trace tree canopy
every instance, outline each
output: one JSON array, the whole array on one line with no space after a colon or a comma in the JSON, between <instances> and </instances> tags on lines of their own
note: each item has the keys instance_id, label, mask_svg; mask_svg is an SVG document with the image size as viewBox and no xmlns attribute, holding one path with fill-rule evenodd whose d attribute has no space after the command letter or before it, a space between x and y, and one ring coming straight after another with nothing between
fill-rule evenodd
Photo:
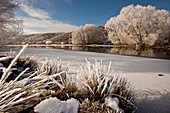
<instances>
[{"instance_id":1,"label":"tree canopy","mask_svg":"<svg viewBox=\"0 0 170 113\"><path fill-rule=\"evenodd\" d=\"M72 44L98 44L102 43L105 38L105 36L101 29L96 26L92 24L87 24L84 26L79 28L72 33Z\"/></svg>"},{"instance_id":2,"label":"tree canopy","mask_svg":"<svg viewBox=\"0 0 170 113\"><path fill-rule=\"evenodd\" d=\"M119 15L115 17L111 17L107 22L104 27L108 29L108 36L111 41L112 41L113 44L135 45L142 46L142 45L149 46L169 44L170 40L170 13L167 11L163 9L161 10L157 10L156 7L150 6L151 5L146 6L136 5L137 6L131 5L122 8Z\"/></svg>"}]
</instances>

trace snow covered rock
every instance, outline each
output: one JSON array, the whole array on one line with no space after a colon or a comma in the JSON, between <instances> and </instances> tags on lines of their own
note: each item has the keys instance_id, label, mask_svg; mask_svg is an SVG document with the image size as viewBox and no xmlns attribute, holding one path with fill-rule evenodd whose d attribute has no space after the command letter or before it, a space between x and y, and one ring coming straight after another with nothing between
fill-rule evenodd
<instances>
[{"instance_id":1,"label":"snow covered rock","mask_svg":"<svg viewBox=\"0 0 170 113\"><path fill-rule=\"evenodd\" d=\"M34 111L38 113L78 113L79 103L76 99L72 98L66 101L62 101L56 98L52 98L52 97L50 98L45 100L41 102L36 106L34 107Z\"/></svg>"}]
</instances>

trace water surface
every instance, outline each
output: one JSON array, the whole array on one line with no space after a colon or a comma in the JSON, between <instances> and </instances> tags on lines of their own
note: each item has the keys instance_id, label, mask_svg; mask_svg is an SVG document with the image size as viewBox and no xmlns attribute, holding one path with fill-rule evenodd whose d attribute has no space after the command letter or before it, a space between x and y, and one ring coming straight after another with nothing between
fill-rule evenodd
<instances>
[{"instance_id":1,"label":"water surface","mask_svg":"<svg viewBox=\"0 0 170 113\"><path fill-rule=\"evenodd\" d=\"M166 59L170 59L170 50L166 49L152 49L150 48L142 50L136 50L132 48L122 47L98 47L94 46L94 47L89 46L91 47L83 46L45 46L41 47L31 47L34 48L47 48L60 49L69 50L82 51L93 52L102 53L106 53L120 55L137 56L142 57L157 58Z\"/></svg>"}]
</instances>

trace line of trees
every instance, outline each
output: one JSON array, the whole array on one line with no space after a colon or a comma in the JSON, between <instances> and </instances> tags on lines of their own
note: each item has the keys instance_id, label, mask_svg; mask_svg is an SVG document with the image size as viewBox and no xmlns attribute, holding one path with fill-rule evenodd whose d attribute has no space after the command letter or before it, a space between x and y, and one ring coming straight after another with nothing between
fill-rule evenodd
<instances>
[{"instance_id":1,"label":"line of trees","mask_svg":"<svg viewBox=\"0 0 170 113\"><path fill-rule=\"evenodd\" d=\"M15 16L14 10L15 12L15 10L18 6L19 5L12 0L0 0L0 46L3 46L12 40L11 38L13 38L22 33L21 21L16 19Z\"/></svg>"},{"instance_id":2,"label":"line of trees","mask_svg":"<svg viewBox=\"0 0 170 113\"><path fill-rule=\"evenodd\" d=\"M128 5L130 6L123 7L120 12L120 14L114 17L112 17L106 22L105 27L106 32L107 30L107 34L108 40L109 40L115 45L123 45L135 47L138 49L141 49L146 47L161 46L169 46L170 44L170 15L169 11L162 9L164 10L157 10L156 7L150 6L152 5L144 6L139 5L133 6L135 5ZM93 43L98 44L103 43L103 39L102 41L104 35L102 30L99 30L96 26L89 24L79 28L72 33L72 44L88 44Z\"/></svg>"},{"instance_id":3,"label":"line of trees","mask_svg":"<svg viewBox=\"0 0 170 113\"><path fill-rule=\"evenodd\" d=\"M91 24L87 24L84 26L79 28L71 33L71 40L72 44L105 44L110 40L113 44L118 45L123 45L139 47L139 48L149 46L163 46L170 45L170 15L169 11L165 10L157 10L156 7L150 6L151 5L146 6L136 5L137 6L132 5L128 5L130 6L123 7L120 12L120 14L114 17L112 17L107 21L105 25L105 29L102 29L96 26ZM12 0L0 0L0 46L5 45L7 41L8 42L9 42L11 37L13 38L17 36L22 33L22 30L21 21L16 19L14 13L15 9L19 6ZM107 33L105 32L103 31L107 31Z\"/></svg>"}]
</instances>

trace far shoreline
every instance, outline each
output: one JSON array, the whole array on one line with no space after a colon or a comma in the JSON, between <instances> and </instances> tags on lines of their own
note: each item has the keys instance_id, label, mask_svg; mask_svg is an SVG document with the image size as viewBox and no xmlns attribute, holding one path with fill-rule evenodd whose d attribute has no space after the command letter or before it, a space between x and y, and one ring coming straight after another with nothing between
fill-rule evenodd
<instances>
[{"instance_id":1,"label":"far shoreline","mask_svg":"<svg viewBox=\"0 0 170 113\"><path fill-rule=\"evenodd\" d=\"M47 47L45 46L52 47L62 47L60 46L67 47L127 47L129 46L123 45L118 45L120 46L116 45L100 45L96 44L82 45L81 45L67 44L30 44L27 46L32 47ZM6 46L13 47L21 47L25 45L8 45Z\"/></svg>"},{"instance_id":2,"label":"far shoreline","mask_svg":"<svg viewBox=\"0 0 170 113\"><path fill-rule=\"evenodd\" d=\"M143 49L136 49L132 47L129 47L125 45L102 45L96 44L82 45L64 44L31 44L27 46L31 48L51 48L68 50L73 51L80 51L89 52L102 53L109 54L122 55L126 56L143 57L148 58L165 59L170 59L170 54L169 56L170 50L169 46L168 48L149 48L149 47L142 50ZM24 46L24 45L19 44L21 45L8 45L5 47L14 48L12 47L20 48ZM147 53L151 50L153 52L149 53Z\"/></svg>"},{"instance_id":3,"label":"far shoreline","mask_svg":"<svg viewBox=\"0 0 170 113\"><path fill-rule=\"evenodd\" d=\"M122 45L116 45L108 44L110 45L106 44L88 44L84 45L76 44L30 44L27 46L32 47L106 47L119 48L123 47L135 49L135 47L134 46ZM165 46L167 47L146 47L143 49L165 49L170 50L170 46ZM22 47L26 44L14 44L12 45L10 44L5 46L10 47Z\"/></svg>"}]
</instances>

